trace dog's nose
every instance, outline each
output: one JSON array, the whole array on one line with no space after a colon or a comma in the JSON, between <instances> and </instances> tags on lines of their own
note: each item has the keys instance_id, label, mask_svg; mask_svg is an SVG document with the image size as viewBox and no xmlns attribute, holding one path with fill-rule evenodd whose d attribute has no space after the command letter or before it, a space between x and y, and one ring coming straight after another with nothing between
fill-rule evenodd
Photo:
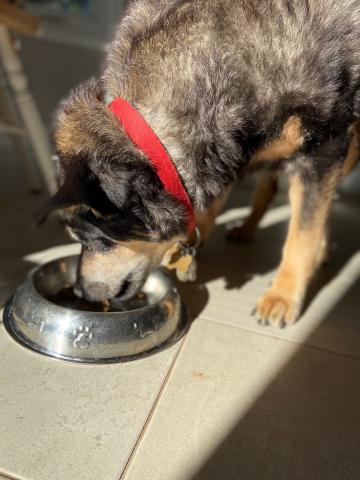
<instances>
[{"instance_id":1,"label":"dog's nose","mask_svg":"<svg viewBox=\"0 0 360 480\"><path fill-rule=\"evenodd\" d=\"M93 282L82 282L82 287L81 289L86 300L91 301L101 301L109 299L115 296L111 292L108 285L102 282Z\"/></svg>"}]
</instances>

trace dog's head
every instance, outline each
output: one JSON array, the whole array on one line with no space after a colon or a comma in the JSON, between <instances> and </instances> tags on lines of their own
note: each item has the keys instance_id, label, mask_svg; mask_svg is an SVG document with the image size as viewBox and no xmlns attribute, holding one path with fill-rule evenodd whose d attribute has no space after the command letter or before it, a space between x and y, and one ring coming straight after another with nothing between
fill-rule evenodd
<instances>
[{"instance_id":1,"label":"dog's head","mask_svg":"<svg viewBox=\"0 0 360 480\"><path fill-rule=\"evenodd\" d=\"M41 214L44 219L51 210L60 209L71 235L83 244L79 267L78 284L87 298L91 300L101 300L119 296L126 300L140 289L151 270L157 267L174 244L186 236L186 212L183 205L167 193L147 158L136 148L125 134L120 124L104 102L101 84L93 79L79 86L61 106L55 138L59 160L59 189Z\"/></svg>"}]
</instances>

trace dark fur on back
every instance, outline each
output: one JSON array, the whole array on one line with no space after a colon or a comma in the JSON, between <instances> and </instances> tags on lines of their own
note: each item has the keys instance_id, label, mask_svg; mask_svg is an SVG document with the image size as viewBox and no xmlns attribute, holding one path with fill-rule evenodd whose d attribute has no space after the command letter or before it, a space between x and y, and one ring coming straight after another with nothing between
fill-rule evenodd
<instances>
[{"instance_id":1,"label":"dark fur on back","mask_svg":"<svg viewBox=\"0 0 360 480\"><path fill-rule=\"evenodd\" d=\"M116 119L108 110L105 102L121 95L134 105L147 120L159 137L174 161L195 207L201 210L222 193L227 185L234 181L239 171L251 167L251 157L255 150L278 136L287 118L292 115L300 116L305 140L303 148L290 162L304 162L303 154L315 153L332 138L342 136L359 111L360 59L360 2L356 0L190 0L138 0L132 2L120 24L117 35L109 50L107 65L101 80L84 83L62 104L57 135L57 146L62 165L64 184L73 163L82 165L80 172L87 180L96 178L97 186L112 204L113 212L100 212L115 219L119 232L107 231L108 236L128 238L167 239L185 232L185 211L175 200L165 193L152 167L126 136ZM90 207L93 196L84 194L84 203ZM313 167L309 163L306 170L311 173Z\"/></svg>"}]
</instances>

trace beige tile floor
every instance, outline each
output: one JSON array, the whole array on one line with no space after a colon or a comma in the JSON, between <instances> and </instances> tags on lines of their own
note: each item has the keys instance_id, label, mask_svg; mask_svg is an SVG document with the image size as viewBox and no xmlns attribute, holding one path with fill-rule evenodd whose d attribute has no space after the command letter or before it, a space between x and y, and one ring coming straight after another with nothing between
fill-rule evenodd
<instances>
[{"instance_id":1,"label":"beige tile floor","mask_svg":"<svg viewBox=\"0 0 360 480\"><path fill-rule=\"evenodd\" d=\"M201 480L303 479L358 480L360 476L360 265L358 215L358 201L342 198L336 201L332 217L333 247L331 264L320 272L313 285L308 306L300 322L292 328L281 330L257 326L250 314L255 301L272 277L278 261L289 212L283 198L279 198L261 225L256 242L251 245L229 245L224 240L226 222L242 219L246 210L236 207L239 198L247 198L248 192L238 191L219 220L211 242L200 253L200 278L196 285L182 285L182 295L195 319L184 341L165 351L143 360L121 365L89 366L61 363L30 352L15 344L0 324L0 478L20 480ZM11 151L4 147L1 151L6 167L0 182L0 301L4 302L32 265L55 257L78 247L51 247L69 243L59 225L54 221L39 231L30 230L32 213L45 199L28 195L17 166L11 160Z\"/></svg>"}]
</instances>

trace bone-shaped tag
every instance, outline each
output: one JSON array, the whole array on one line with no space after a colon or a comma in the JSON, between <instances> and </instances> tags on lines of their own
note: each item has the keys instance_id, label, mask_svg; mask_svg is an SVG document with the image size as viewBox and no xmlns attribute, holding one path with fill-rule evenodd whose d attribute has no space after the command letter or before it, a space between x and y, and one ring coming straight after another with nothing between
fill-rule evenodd
<instances>
[{"instance_id":1,"label":"bone-shaped tag","mask_svg":"<svg viewBox=\"0 0 360 480\"><path fill-rule=\"evenodd\" d=\"M193 253L189 251L183 249L175 252L167 266L168 270L176 270L176 273L179 280L184 282L189 281L194 281L196 278L196 260Z\"/></svg>"}]
</instances>

